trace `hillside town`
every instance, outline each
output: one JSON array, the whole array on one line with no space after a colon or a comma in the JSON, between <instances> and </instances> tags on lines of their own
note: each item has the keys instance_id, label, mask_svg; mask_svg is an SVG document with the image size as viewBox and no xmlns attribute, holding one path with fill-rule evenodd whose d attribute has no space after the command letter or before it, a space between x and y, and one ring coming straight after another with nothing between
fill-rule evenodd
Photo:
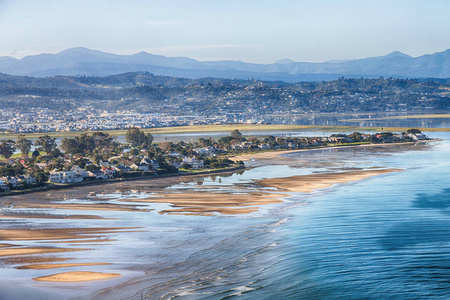
<instances>
[{"instance_id":1,"label":"hillside town","mask_svg":"<svg viewBox=\"0 0 450 300\"><path fill-rule=\"evenodd\" d=\"M133 127L146 128L175 126L250 123L265 123L278 122L273 116L290 114L313 117L319 113L337 113L430 111L450 108L449 87L444 83L402 79L342 79L326 82L313 82L292 84L284 83L206 78L197 80L158 76L148 73L137 72L107 77L53 77L38 79L9 76L0 79L6 82L0 86L0 131L15 133L85 131L124 129Z\"/></svg>"},{"instance_id":2,"label":"hillside town","mask_svg":"<svg viewBox=\"0 0 450 300\"><path fill-rule=\"evenodd\" d=\"M245 166L242 161L232 161L230 157L244 153L253 153L263 151L289 150L377 143L397 143L429 140L419 129L410 129L406 132L397 134L389 132L370 134L355 132L351 134L333 134L328 137L320 137L288 138L271 136L245 138L237 129L216 141L209 138L201 138L195 142L162 142L158 144L153 143L153 137L136 127L132 127L126 133L126 143L121 144L108 134L100 131L89 134L83 134L74 138L64 138L58 148L54 138L45 135L38 138L34 144L36 149L30 153L32 142L20 135L17 140L0 140L0 192L6 193L16 190L23 190L44 187L119 179L140 178L144 176L158 176L203 171L226 170L232 168L241 168ZM16 149L21 153L14 155Z\"/></svg>"}]
</instances>

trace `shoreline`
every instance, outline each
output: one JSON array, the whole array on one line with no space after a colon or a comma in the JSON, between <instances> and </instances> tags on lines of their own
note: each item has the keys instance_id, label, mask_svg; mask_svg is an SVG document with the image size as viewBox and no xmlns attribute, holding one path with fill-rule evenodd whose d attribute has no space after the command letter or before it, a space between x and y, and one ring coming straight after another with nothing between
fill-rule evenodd
<instances>
[{"instance_id":1,"label":"shoreline","mask_svg":"<svg viewBox=\"0 0 450 300\"><path fill-rule=\"evenodd\" d=\"M323 147L319 146L315 148L304 149L288 150L276 150L272 151L258 152L250 154L243 154L229 157L230 160L235 161L250 161L253 159L269 159L282 156L282 155L286 154L303 152L314 151L318 151L328 149L352 148L355 147L372 147L379 146L384 147L404 145L424 144L428 142L437 142L442 140L440 139L431 139L429 140L425 140L412 142L390 143L371 143L365 144L347 145L343 145L325 146Z\"/></svg>"},{"instance_id":2,"label":"shoreline","mask_svg":"<svg viewBox=\"0 0 450 300\"><path fill-rule=\"evenodd\" d=\"M150 180L155 180L159 179L168 178L188 176L207 175L211 174L211 175L224 173L233 172L240 170L245 170L247 167L233 167L233 168L213 170L204 171L189 173L182 173L162 175L154 176L155 175L124 178L118 178L102 180L90 181L75 183L60 185L54 185L41 187L25 190L16 190L8 192L0 192L0 198L4 197L36 193L37 192L44 192L49 191L70 189L78 187L92 186L96 186L108 184L118 183L131 181Z\"/></svg>"},{"instance_id":3,"label":"shoreline","mask_svg":"<svg viewBox=\"0 0 450 300\"><path fill-rule=\"evenodd\" d=\"M97 186L107 184L132 181L151 180L184 176L211 175L238 171L250 168L249 166L241 166L224 169L213 170L213 169L203 171L188 173L182 173L144 176L124 178L119 178L81 182L61 185L54 185L35 188L24 190L15 190L8 192L0 192L0 198L4 197L29 194L48 191L69 189L86 186ZM329 149L360 147L369 146L367 147L381 146L386 147L390 146L403 145L421 144L429 142L436 142L441 140L439 139L431 139L412 142L390 143L373 143L349 145L335 145L314 147L303 149L281 150L264 150L249 154L240 154L233 156L228 156L227 158L233 161L240 161L247 162L253 159L269 159L292 153L314 151Z\"/></svg>"}]
</instances>

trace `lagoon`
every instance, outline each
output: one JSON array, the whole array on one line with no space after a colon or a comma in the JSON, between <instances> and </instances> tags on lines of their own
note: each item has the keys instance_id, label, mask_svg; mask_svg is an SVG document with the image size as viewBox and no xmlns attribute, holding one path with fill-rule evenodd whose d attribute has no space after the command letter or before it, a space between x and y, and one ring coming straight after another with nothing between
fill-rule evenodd
<instances>
[{"instance_id":1,"label":"lagoon","mask_svg":"<svg viewBox=\"0 0 450 300\"><path fill-rule=\"evenodd\" d=\"M392 147L357 147L293 153L262 164L254 164L254 168L225 176L213 176L105 185L97 188L84 187L74 190L5 198L1 219L2 229L46 229L101 228L95 235L83 234L78 241L72 236L63 236L59 239L7 240L8 234L3 234L1 242L20 247L48 247L73 248L79 251L27 256L1 256L0 299L69 299L73 298L86 299L220 299L238 297L248 299L282 299L415 298L446 298L450 295L449 260L450 236L448 228L450 208L448 193L450 133L426 133L444 140L426 145L404 145ZM165 193L183 193L187 195L208 193L213 201L226 198L225 194L242 195L282 192L283 202L249 205L258 208L249 213L200 215L188 210L181 214L159 213L164 211L182 208L163 202L144 201ZM258 180L303 175L392 168L404 170L338 184L309 193L290 192L259 186ZM59 273L83 271L122 274L118 278L102 281L70 283L35 282L33 278ZM65 259L71 263L107 263L111 265L71 266L48 270L16 269L29 263L31 257L48 258L47 264L56 264L51 259ZM93 205L108 205L109 209L92 210ZM80 206L91 206L89 210L79 210Z\"/></svg>"}]
</instances>

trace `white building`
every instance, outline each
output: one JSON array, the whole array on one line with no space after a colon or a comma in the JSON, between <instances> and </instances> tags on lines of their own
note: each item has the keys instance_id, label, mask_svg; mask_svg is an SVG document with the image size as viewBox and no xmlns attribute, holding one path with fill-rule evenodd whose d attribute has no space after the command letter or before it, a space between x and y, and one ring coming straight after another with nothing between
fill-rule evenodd
<instances>
[{"instance_id":1,"label":"white building","mask_svg":"<svg viewBox=\"0 0 450 300\"><path fill-rule=\"evenodd\" d=\"M191 165L193 169L197 170L198 169L203 169L204 167L204 162L202 160L198 160L194 157L187 157L183 159L183 163L189 164Z\"/></svg>"},{"instance_id":2,"label":"white building","mask_svg":"<svg viewBox=\"0 0 450 300\"><path fill-rule=\"evenodd\" d=\"M76 172L72 171L61 171L59 172L50 172L49 178L49 182L60 183L71 183L78 182L82 181L82 178L78 177L76 176Z\"/></svg>"}]
</instances>

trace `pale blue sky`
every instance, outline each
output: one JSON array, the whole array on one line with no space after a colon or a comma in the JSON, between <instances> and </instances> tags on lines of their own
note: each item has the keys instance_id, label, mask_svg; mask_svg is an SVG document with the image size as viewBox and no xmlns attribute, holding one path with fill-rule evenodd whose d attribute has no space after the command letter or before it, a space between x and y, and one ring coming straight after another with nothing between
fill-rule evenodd
<instances>
[{"instance_id":1,"label":"pale blue sky","mask_svg":"<svg viewBox=\"0 0 450 300\"><path fill-rule=\"evenodd\" d=\"M413 56L441 51L450 48L450 0L362 0L358 1L338 0L200 0L109 0L0 0L0 56L22 57L26 55L42 53L55 53L68 48L80 46L120 54L131 54L142 51L169 56L186 56L201 60L211 60L228 59L267 63L286 58L298 61L320 61L357 58L384 55L397 50Z\"/></svg>"}]
</instances>

